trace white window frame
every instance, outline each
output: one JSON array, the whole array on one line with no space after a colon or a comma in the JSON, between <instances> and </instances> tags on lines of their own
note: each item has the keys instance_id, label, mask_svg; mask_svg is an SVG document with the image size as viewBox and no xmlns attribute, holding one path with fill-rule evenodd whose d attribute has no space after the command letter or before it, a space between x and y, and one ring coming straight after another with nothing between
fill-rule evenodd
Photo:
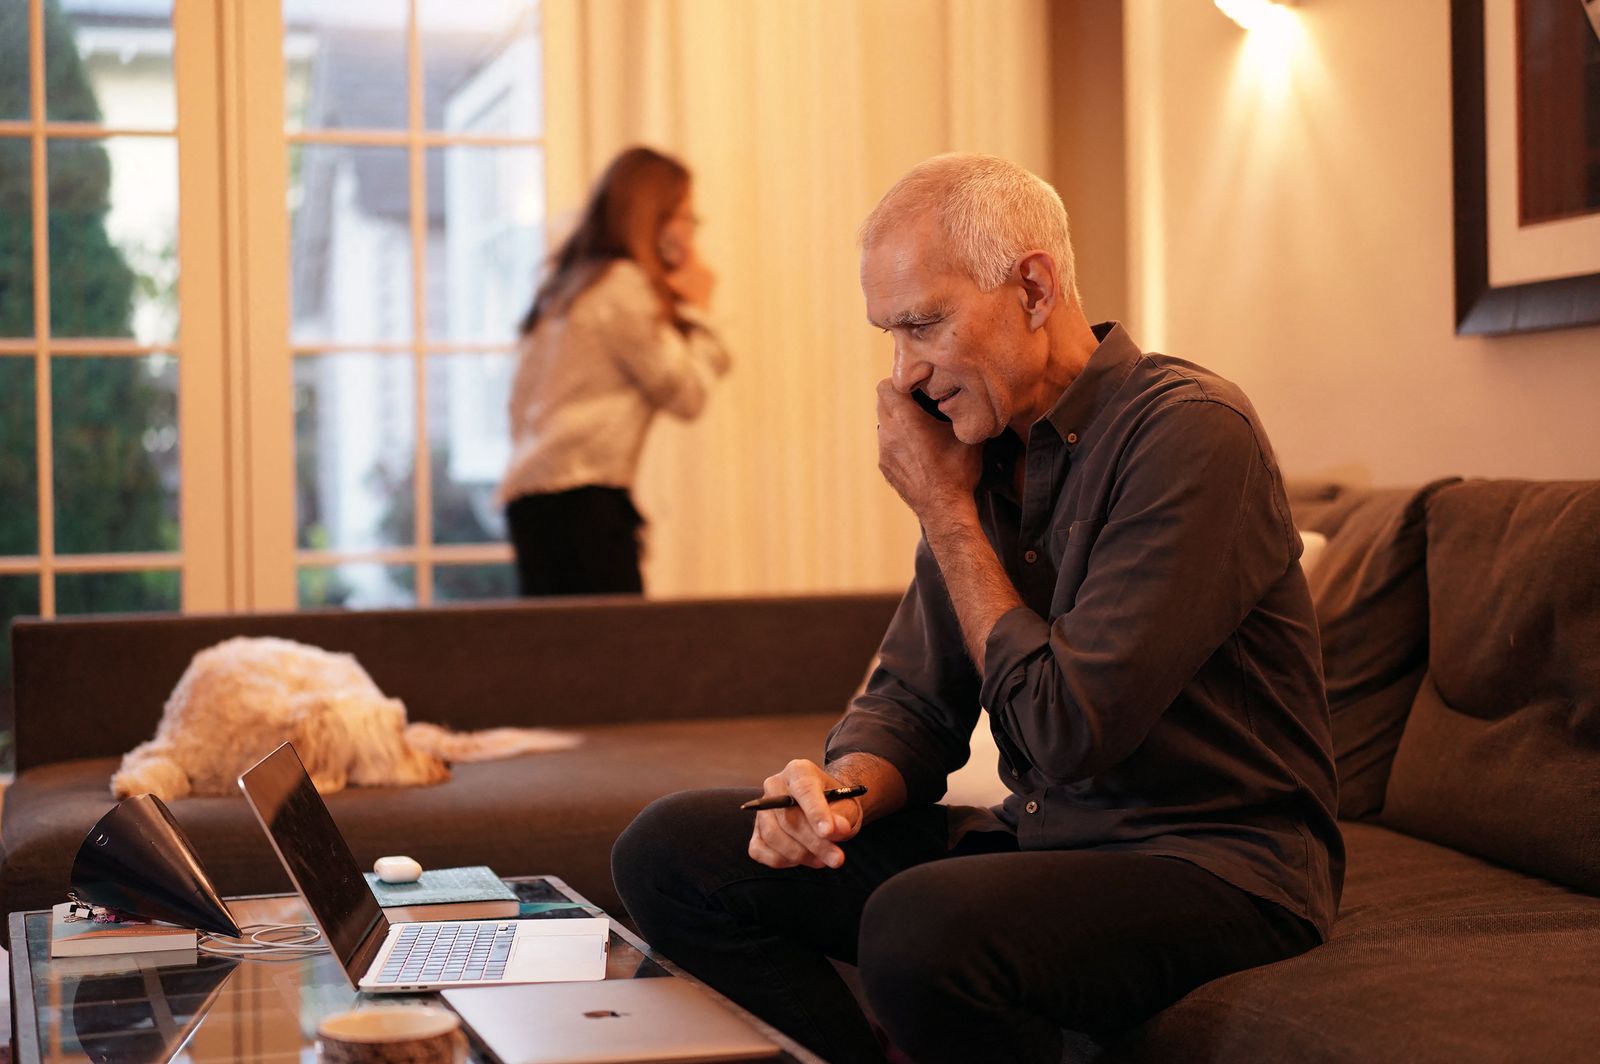
<instances>
[{"instance_id":1,"label":"white window frame","mask_svg":"<svg viewBox=\"0 0 1600 1064\"><path fill-rule=\"evenodd\" d=\"M506 544L433 544L427 367L431 358L512 350L512 342L431 341L426 333L422 250L427 246L426 152L453 144L547 148L547 138L424 130L422 74L415 7L408 25L409 125L397 131L285 131L283 17L280 3L251 0L173 0L175 129L154 131L45 121L42 0L29 0L31 111L26 121L0 123L11 133L25 133L32 146L35 307L35 336L0 339L0 352L34 357L39 537L37 555L0 558L0 575L38 575L42 616L57 615L56 574L173 569L181 571L183 612L287 610L297 608L297 568L357 561L415 565L417 603L431 603L438 564L510 563ZM356 347L290 345L288 155L290 142L393 145L408 150L412 196L409 224L413 252L412 339L358 347L412 359L415 411L415 537L413 546L365 551L296 550L292 374L294 355ZM173 135L178 150L178 332L172 343L151 346L128 340L55 339L50 335L45 160L50 139ZM179 551L61 556L55 552L50 359L68 355L138 356L160 351L177 355L181 542Z\"/></svg>"},{"instance_id":2,"label":"white window frame","mask_svg":"<svg viewBox=\"0 0 1600 1064\"><path fill-rule=\"evenodd\" d=\"M428 246L426 171L428 150L457 145L546 148L547 137L437 131L424 128L423 78L415 0L408 26L408 126L397 130L303 130L285 133L283 22L279 3L240 3L228 7L235 47L223 50L236 68L240 111L240 182L229 191L236 197L240 240L231 243L250 306L239 330L248 400L243 424L232 427L240 447L251 457L247 472L252 504L240 518L252 541L236 580L249 591L245 609L293 609L297 606L296 575L299 568L357 562L414 565L417 604L434 602L435 571L440 564L510 564L511 552L506 543L445 545L433 543L428 368L430 359L483 353L512 354L513 342L434 341L428 337L425 260ZM409 227L412 251L411 339L397 342L348 344L290 344L289 279L289 217L286 211L288 145L292 143L404 147L409 154L411 197ZM415 526L411 546L365 550L296 550L293 422L290 395L294 356L334 351L369 352L412 358ZM250 418L250 411L275 413Z\"/></svg>"}]
</instances>

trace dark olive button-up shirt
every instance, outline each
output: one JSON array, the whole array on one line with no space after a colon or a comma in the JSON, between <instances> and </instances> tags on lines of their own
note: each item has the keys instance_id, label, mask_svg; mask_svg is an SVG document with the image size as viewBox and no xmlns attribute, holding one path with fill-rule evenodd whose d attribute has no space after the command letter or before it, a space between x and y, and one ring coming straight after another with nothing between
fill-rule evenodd
<instances>
[{"instance_id":1,"label":"dark olive button-up shirt","mask_svg":"<svg viewBox=\"0 0 1600 1064\"><path fill-rule=\"evenodd\" d=\"M1185 859L1330 931L1342 881L1343 844L1335 819L1335 779L1316 624L1279 470L1255 412L1240 389L1205 369L1171 357L1141 353L1119 325L1096 326L1099 345L1082 372L1022 443L1010 430L988 443L977 497L984 530L1025 605L1002 616L988 637L984 675L971 662L941 573L925 541L918 546L914 578L881 645L879 666L827 741L830 760L858 750L884 757L904 775L912 803L937 802L950 772L965 764L980 705L988 709L1009 796L987 825L1014 831L1023 850L1085 848L1128 850ZM1012 487L1018 461L1024 463L1021 498Z\"/></svg>"}]
</instances>

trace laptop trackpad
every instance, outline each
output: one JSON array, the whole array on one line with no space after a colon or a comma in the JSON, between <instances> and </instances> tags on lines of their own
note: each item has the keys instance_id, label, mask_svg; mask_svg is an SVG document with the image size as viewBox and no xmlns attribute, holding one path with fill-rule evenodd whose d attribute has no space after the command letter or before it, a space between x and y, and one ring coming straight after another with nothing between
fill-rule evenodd
<instances>
[{"instance_id":1,"label":"laptop trackpad","mask_svg":"<svg viewBox=\"0 0 1600 1064\"><path fill-rule=\"evenodd\" d=\"M584 981L605 979L607 961L608 917L581 920L556 920L520 921L519 933L507 971L508 978L532 982Z\"/></svg>"}]
</instances>

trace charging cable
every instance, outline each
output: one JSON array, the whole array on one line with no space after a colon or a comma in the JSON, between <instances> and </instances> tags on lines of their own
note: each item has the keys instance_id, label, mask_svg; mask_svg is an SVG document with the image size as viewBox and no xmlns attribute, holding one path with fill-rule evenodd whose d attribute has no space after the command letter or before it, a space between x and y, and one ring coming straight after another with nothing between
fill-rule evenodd
<instances>
[{"instance_id":1,"label":"charging cable","mask_svg":"<svg viewBox=\"0 0 1600 1064\"><path fill-rule=\"evenodd\" d=\"M212 955L231 957L246 957L267 960L295 960L325 952L328 948L318 927L311 923L294 924L262 924L246 925L238 939L202 931L199 946L200 951Z\"/></svg>"}]
</instances>

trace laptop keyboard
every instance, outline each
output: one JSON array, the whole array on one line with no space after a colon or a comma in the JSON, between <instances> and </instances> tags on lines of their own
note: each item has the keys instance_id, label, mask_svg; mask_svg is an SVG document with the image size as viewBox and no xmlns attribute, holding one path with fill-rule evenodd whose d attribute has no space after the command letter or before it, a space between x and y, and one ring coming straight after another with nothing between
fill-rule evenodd
<instances>
[{"instance_id":1,"label":"laptop keyboard","mask_svg":"<svg viewBox=\"0 0 1600 1064\"><path fill-rule=\"evenodd\" d=\"M403 927L377 981L387 984L472 982L503 978L515 931L514 923L479 921L469 922L412 925Z\"/></svg>"}]
</instances>

